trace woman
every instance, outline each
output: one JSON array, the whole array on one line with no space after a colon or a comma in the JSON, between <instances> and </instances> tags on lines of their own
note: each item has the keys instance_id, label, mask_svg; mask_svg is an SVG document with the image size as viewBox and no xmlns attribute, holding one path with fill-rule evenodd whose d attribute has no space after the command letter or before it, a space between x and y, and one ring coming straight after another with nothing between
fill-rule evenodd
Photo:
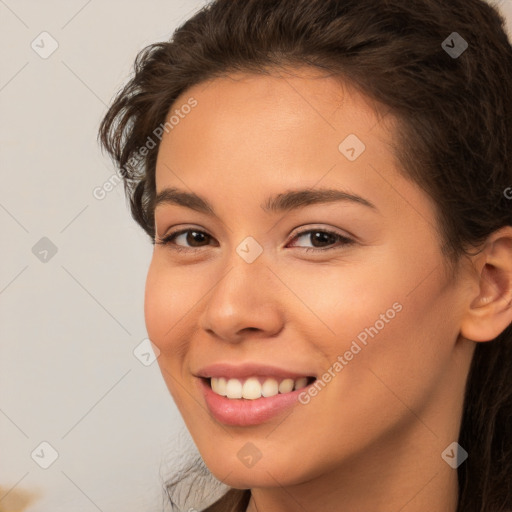
<instances>
[{"instance_id":1,"label":"woman","mask_svg":"<svg viewBox=\"0 0 512 512\"><path fill-rule=\"evenodd\" d=\"M151 45L138 55L134 76L117 97L100 125L100 140L123 173L133 215L155 244L146 284L145 315L149 337L158 349L161 372L209 471L232 489L207 511L376 511L503 512L512 510L512 200L512 49L497 11L481 0L385 0L216 0L187 21L168 42Z\"/></svg>"}]
</instances>

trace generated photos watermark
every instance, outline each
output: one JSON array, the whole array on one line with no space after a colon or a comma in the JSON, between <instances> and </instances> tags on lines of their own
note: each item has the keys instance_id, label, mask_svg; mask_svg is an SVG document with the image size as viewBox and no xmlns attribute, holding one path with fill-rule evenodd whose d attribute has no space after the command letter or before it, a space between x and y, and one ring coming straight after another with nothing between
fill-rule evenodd
<instances>
[{"instance_id":1,"label":"generated photos watermark","mask_svg":"<svg viewBox=\"0 0 512 512\"><path fill-rule=\"evenodd\" d=\"M312 398L318 395L321 390L348 365L350 361L368 345L369 338L373 339L384 329L386 325L390 323L403 308L402 304L395 302L385 313L380 314L379 318L373 325L362 330L352 342L349 349L345 351L342 355L338 355L337 360L306 390L299 394L298 400L301 404L305 405L309 404Z\"/></svg>"},{"instance_id":2,"label":"generated photos watermark","mask_svg":"<svg viewBox=\"0 0 512 512\"><path fill-rule=\"evenodd\" d=\"M161 123L158 127L154 129L152 133L154 137L148 136L145 143L131 156L127 163L127 167L135 168L141 160L148 155L151 150L157 147L162 138L164 133L168 133L172 130L198 105L198 101L194 97L190 97L184 104L174 110L165 123ZM95 187L92 192L94 198L101 201L118 185L122 182L127 173L127 169L123 168L117 170L100 186Z\"/></svg>"}]
</instances>

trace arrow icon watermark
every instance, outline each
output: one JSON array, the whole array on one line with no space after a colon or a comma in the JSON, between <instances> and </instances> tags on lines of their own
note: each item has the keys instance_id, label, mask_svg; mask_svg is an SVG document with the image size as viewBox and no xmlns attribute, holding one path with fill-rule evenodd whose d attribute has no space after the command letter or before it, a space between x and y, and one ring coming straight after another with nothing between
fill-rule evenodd
<instances>
[{"instance_id":1,"label":"arrow icon watermark","mask_svg":"<svg viewBox=\"0 0 512 512\"><path fill-rule=\"evenodd\" d=\"M142 342L137 345L133 351L135 358L145 366L149 366L153 364L160 355L160 350L148 339L150 338L145 338Z\"/></svg>"}]
</instances>

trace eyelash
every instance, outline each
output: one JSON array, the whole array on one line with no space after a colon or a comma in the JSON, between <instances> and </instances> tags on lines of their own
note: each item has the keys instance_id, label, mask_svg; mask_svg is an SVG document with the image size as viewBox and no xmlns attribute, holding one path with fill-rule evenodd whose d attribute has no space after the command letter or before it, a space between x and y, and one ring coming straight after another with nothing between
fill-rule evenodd
<instances>
[{"instance_id":1,"label":"eyelash","mask_svg":"<svg viewBox=\"0 0 512 512\"><path fill-rule=\"evenodd\" d=\"M173 250L180 252L188 252L197 250L203 247L191 248L193 247L184 247L173 243L174 238L186 233L193 232L206 235L207 237L211 237L207 233L193 228L189 228L176 231L159 240L155 241L155 244L167 246ZM311 233L321 233L333 236L341 242L341 246L349 246L355 244L354 240L348 238L328 229L310 229L295 234L292 240ZM336 245L335 247L321 248L298 247L307 252L323 252L341 247Z\"/></svg>"}]
</instances>

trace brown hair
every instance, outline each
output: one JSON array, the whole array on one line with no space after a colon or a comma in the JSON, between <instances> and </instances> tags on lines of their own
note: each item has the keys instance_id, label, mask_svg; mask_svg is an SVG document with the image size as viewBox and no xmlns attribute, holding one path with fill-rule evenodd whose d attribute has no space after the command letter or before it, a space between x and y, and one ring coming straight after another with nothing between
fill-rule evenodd
<instances>
[{"instance_id":1,"label":"brown hair","mask_svg":"<svg viewBox=\"0 0 512 512\"><path fill-rule=\"evenodd\" d=\"M139 152L155 134L156 127L163 126L178 97L196 84L237 71L264 73L273 68L310 65L330 72L386 107L398 121L395 152L403 173L423 188L436 204L440 242L449 262L456 265L459 257L480 246L493 231L512 224L512 202L505 193L512 184L512 49L504 28L505 22L497 10L482 0L220 0L214 0L176 30L170 41L153 44L142 50L136 58L133 77L119 93L101 123L99 135L101 143L121 170L134 218L154 241L155 168L157 151ZM512 510L512 325L492 342L477 344L467 384L459 442L469 453L469 459L459 467L459 512L503 512ZM244 511L251 491L233 490L208 511ZM459 36L469 45L461 55L451 55L445 41L452 47Z\"/></svg>"}]
</instances>

